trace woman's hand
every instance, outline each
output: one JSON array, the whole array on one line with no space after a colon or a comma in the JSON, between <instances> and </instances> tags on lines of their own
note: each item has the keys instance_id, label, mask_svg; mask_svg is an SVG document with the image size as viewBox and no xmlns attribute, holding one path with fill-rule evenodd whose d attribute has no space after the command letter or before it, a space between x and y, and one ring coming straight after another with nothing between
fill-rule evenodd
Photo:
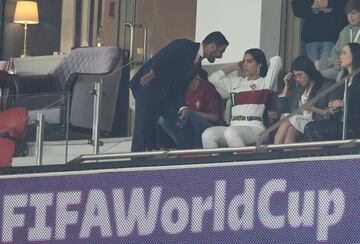
<instances>
[{"instance_id":1,"label":"woman's hand","mask_svg":"<svg viewBox=\"0 0 360 244\"><path fill-rule=\"evenodd\" d=\"M328 119L332 116L335 115L334 111L333 111L329 108L325 109L322 109L322 116L324 119Z\"/></svg>"},{"instance_id":2,"label":"woman's hand","mask_svg":"<svg viewBox=\"0 0 360 244\"><path fill-rule=\"evenodd\" d=\"M244 61L245 60L242 60L237 63L238 65L238 71L243 71Z\"/></svg>"},{"instance_id":3,"label":"woman's hand","mask_svg":"<svg viewBox=\"0 0 360 244\"><path fill-rule=\"evenodd\" d=\"M314 0L314 2L312 6L314 8L324 9L328 7L328 0Z\"/></svg>"},{"instance_id":4,"label":"woman's hand","mask_svg":"<svg viewBox=\"0 0 360 244\"><path fill-rule=\"evenodd\" d=\"M284 83L286 87L289 87L290 83L290 82L295 80L295 77L293 73L291 72L290 72L286 74L284 78Z\"/></svg>"},{"instance_id":5,"label":"woman's hand","mask_svg":"<svg viewBox=\"0 0 360 244\"><path fill-rule=\"evenodd\" d=\"M336 68L340 69L341 67L341 59L339 58L337 58L336 63Z\"/></svg>"},{"instance_id":6,"label":"woman's hand","mask_svg":"<svg viewBox=\"0 0 360 244\"><path fill-rule=\"evenodd\" d=\"M337 112L335 111L343 107L344 105L344 104L343 100L337 99L338 100L333 100L329 102L328 106L329 108L332 112Z\"/></svg>"}]
</instances>

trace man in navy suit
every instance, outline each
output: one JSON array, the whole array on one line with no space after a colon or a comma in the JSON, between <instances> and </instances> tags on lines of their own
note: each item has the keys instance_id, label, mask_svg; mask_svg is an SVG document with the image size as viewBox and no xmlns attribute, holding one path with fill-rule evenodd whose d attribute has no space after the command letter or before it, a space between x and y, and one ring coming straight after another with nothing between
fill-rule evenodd
<instances>
[{"instance_id":1,"label":"man in navy suit","mask_svg":"<svg viewBox=\"0 0 360 244\"><path fill-rule=\"evenodd\" d=\"M185 117L185 102L185 93L191 81L196 75L201 67L201 60L207 58L209 62L213 63L216 58L222 58L223 54L229 43L221 32L212 32L205 38L201 44L185 39L180 39L172 41L145 63L130 81L130 85L136 102L135 113L135 125L131 151L136 152L155 149L156 143L156 124L160 114L170 125L176 125L179 115ZM178 135L177 149L185 149L188 144L190 129L177 127L174 132Z\"/></svg>"}]
</instances>

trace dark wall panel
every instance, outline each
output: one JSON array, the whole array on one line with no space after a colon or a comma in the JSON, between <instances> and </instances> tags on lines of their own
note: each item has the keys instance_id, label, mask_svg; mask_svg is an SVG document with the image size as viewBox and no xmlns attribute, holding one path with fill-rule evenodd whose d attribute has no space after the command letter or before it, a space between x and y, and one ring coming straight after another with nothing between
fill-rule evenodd
<instances>
[{"instance_id":1,"label":"dark wall panel","mask_svg":"<svg viewBox=\"0 0 360 244\"><path fill-rule=\"evenodd\" d=\"M59 51L60 47L61 23L61 18L62 0L38 0L39 24L33 25L28 25L28 52L31 56L50 55L55 51ZM14 0L5 0L4 23L4 33L2 46L3 52L3 59L6 59L10 57L18 57L21 55L23 48L24 28L23 30L24 25L13 23L13 20L15 11L16 1Z\"/></svg>"}]
</instances>

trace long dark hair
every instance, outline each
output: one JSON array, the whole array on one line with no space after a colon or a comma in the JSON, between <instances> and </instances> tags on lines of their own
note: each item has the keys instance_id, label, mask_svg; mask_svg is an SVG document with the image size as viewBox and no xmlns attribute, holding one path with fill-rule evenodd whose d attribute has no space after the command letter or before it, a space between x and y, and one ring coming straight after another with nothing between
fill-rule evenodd
<instances>
[{"instance_id":1,"label":"long dark hair","mask_svg":"<svg viewBox=\"0 0 360 244\"><path fill-rule=\"evenodd\" d=\"M291 68L292 72L297 71L302 71L306 73L313 82L314 80L314 84L309 95L309 99L313 98L322 85L325 80L325 79L321 74L316 68L314 64L308 57L304 56L298 56L293 60Z\"/></svg>"},{"instance_id":2,"label":"long dark hair","mask_svg":"<svg viewBox=\"0 0 360 244\"><path fill-rule=\"evenodd\" d=\"M249 50L245 51L245 54L249 54L252 55L252 56L258 64L261 64L260 71L259 75L262 77L266 77L268 71L268 67L266 57L264 53L261 49L253 48L251 49L247 49Z\"/></svg>"},{"instance_id":3,"label":"long dark hair","mask_svg":"<svg viewBox=\"0 0 360 244\"><path fill-rule=\"evenodd\" d=\"M360 67L360 44L352 42L347 44L344 46L348 46L350 50L351 56L352 54L352 73L357 69ZM342 77L344 77L350 75L347 69L344 69Z\"/></svg>"}]
</instances>

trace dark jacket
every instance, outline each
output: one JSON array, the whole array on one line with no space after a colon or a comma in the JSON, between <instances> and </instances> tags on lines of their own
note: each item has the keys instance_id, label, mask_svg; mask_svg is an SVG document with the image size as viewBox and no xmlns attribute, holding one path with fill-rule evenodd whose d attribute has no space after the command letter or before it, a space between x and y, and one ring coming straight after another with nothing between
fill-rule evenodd
<instances>
[{"instance_id":1,"label":"dark jacket","mask_svg":"<svg viewBox=\"0 0 360 244\"><path fill-rule=\"evenodd\" d=\"M306 43L322 41L328 41L335 42L338 38L339 32L347 25L347 20L344 12L344 8L348 0L328 0L328 6L334 9L329 13L325 13L321 11L317 14L313 13L311 7L313 4L314 0L292 0L292 7L294 15L303 19L302 26L302 33L301 35L302 41Z\"/></svg>"},{"instance_id":2,"label":"dark jacket","mask_svg":"<svg viewBox=\"0 0 360 244\"><path fill-rule=\"evenodd\" d=\"M145 63L130 81L130 86L136 100L139 91L143 89L142 95L145 102L158 106L166 98L175 99L178 107L184 106L186 102L185 94L189 84L196 74L196 71L189 73L193 65L201 43L196 43L192 41L184 39L179 39L171 42ZM155 72L156 78L151 81L146 86L142 86L140 83L141 78L151 70Z\"/></svg>"},{"instance_id":3,"label":"dark jacket","mask_svg":"<svg viewBox=\"0 0 360 244\"><path fill-rule=\"evenodd\" d=\"M348 117L348 121L360 121L360 73L359 73L353 77L352 82L348 90L348 111L347 115ZM342 89L341 96L342 94L341 99L343 99L343 95L344 87Z\"/></svg>"},{"instance_id":4,"label":"dark jacket","mask_svg":"<svg viewBox=\"0 0 360 244\"><path fill-rule=\"evenodd\" d=\"M298 84L295 88L293 96L289 98L287 97L278 97L277 104L277 108L278 112L285 113L289 113L293 111L298 108L299 102L302 95L304 91L304 87ZM341 96L339 91L334 91L319 99L314 105L314 106L318 108L323 109L327 108L330 101L333 100L337 99ZM334 84L334 81L326 81L321 85L320 89L316 92L314 96L318 95L318 94L327 89L332 85ZM321 120L324 118L317 113L313 113L313 119L316 120Z\"/></svg>"}]
</instances>

